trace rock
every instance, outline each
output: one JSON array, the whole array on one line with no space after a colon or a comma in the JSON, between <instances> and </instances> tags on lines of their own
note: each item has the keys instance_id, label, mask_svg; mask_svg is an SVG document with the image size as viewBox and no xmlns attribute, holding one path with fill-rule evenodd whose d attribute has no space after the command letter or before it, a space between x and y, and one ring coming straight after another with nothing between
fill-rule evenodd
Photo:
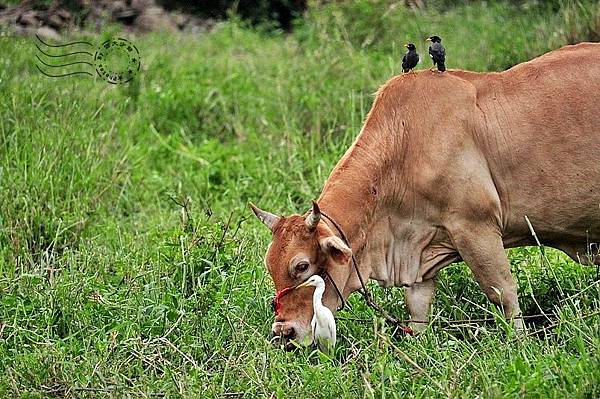
<instances>
[{"instance_id":1,"label":"rock","mask_svg":"<svg viewBox=\"0 0 600 399\"><path fill-rule=\"evenodd\" d=\"M175 13L171 13L171 17L173 22L174 22L178 29L183 30L189 22L190 21L190 17L186 15L180 13L174 12Z\"/></svg>"},{"instance_id":2,"label":"rock","mask_svg":"<svg viewBox=\"0 0 600 399\"><path fill-rule=\"evenodd\" d=\"M132 0L130 4L131 8L135 9L140 14L142 14L144 10L153 6L154 6L154 2L151 0Z\"/></svg>"},{"instance_id":3,"label":"rock","mask_svg":"<svg viewBox=\"0 0 600 399\"><path fill-rule=\"evenodd\" d=\"M64 9L59 9L56 13L62 20L66 22L70 22L72 19L72 14L68 11Z\"/></svg>"},{"instance_id":4,"label":"rock","mask_svg":"<svg viewBox=\"0 0 600 399\"><path fill-rule=\"evenodd\" d=\"M158 7L149 7L137 18L136 23L140 31L145 32L154 31L158 30L161 31L172 31L176 30L176 25L169 16L162 8Z\"/></svg>"},{"instance_id":5,"label":"rock","mask_svg":"<svg viewBox=\"0 0 600 399\"><path fill-rule=\"evenodd\" d=\"M46 20L46 23L51 27L59 30L63 28L65 24L65 23L62 18L58 15L56 14L52 14L54 15L50 15Z\"/></svg>"},{"instance_id":6,"label":"rock","mask_svg":"<svg viewBox=\"0 0 600 399\"><path fill-rule=\"evenodd\" d=\"M127 8L117 12L113 12L113 18L117 21L121 22L126 25L132 25L138 16L139 14L137 11L132 8Z\"/></svg>"},{"instance_id":7,"label":"rock","mask_svg":"<svg viewBox=\"0 0 600 399\"><path fill-rule=\"evenodd\" d=\"M14 31L16 35L23 36L34 36L36 33L37 28L30 27L23 25L16 24L14 27Z\"/></svg>"},{"instance_id":8,"label":"rock","mask_svg":"<svg viewBox=\"0 0 600 399\"><path fill-rule=\"evenodd\" d=\"M139 11L129 5L130 2L119 1L115 1L110 3L109 7L111 14L113 20L124 24L129 26L132 25L141 12Z\"/></svg>"},{"instance_id":9,"label":"rock","mask_svg":"<svg viewBox=\"0 0 600 399\"><path fill-rule=\"evenodd\" d=\"M40 36L40 37L57 41L59 41L61 38L60 34L54 29L49 27L44 26L39 28L38 28L36 33Z\"/></svg>"},{"instance_id":10,"label":"rock","mask_svg":"<svg viewBox=\"0 0 600 399\"><path fill-rule=\"evenodd\" d=\"M41 17L38 12L33 10L29 10L22 13L18 16L16 21L19 25L31 27L36 27L41 25Z\"/></svg>"},{"instance_id":11,"label":"rock","mask_svg":"<svg viewBox=\"0 0 600 399\"><path fill-rule=\"evenodd\" d=\"M421 10L425 9L425 2L422 0L406 0L405 3L405 5L413 10Z\"/></svg>"},{"instance_id":12,"label":"rock","mask_svg":"<svg viewBox=\"0 0 600 399\"><path fill-rule=\"evenodd\" d=\"M117 0L110 3L109 7L111 12L114 14L115 13L121 12L127 8L127 7L124 1Z\"/></svg>"},{"instance_id":13,"label":"rock","mask_svg":"<svg viewBox=\"0 0 600 399\"><path fill-rule=\"evenodd\" d=\"M0 7L0 24L12 25L18 33L23 34L34 35L40 27L46 26L40 33L50 38L58 38L60 31L68 28L88 26L101 32L104 24L116 22L126 26L127 30L131 32L173 31L199 32L209 30L214 23L179 11L167 11L158 5L162 3L157 0L71 0L67 2L59 0L43 0L37 9L33 9L34 1L23 1L21 5L9 7L4 10ZM63 8L67 3L79 11L75 13Z\"/></svg>"}]
</instances>

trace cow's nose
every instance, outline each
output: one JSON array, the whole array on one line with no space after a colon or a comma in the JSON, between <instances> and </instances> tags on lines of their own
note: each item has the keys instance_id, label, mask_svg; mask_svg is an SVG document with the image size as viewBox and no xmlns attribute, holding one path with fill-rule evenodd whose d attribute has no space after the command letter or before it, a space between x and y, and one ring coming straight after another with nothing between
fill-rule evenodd
<instances>
[{"instance_id":1,"label":"cow's nose","mask_svg":"<svg viewBox=\"0 0 600 399\"><path fill-rule=\"evenodd\" d=\"M275 337L283 338L287 340L290 340L295 338L296 334L296 332L293 326L284 324L283 323L281 324L277 324L273 327L272 332L272 336Z\"/></svg>"},{"instance_id":2,"label":"cow's nose","mask_svg":"<svg viewBox=\"0 0 600 399\"><path fill-rule=\"evenodd\" d=\"M270 341L276 346L284 349L287 351L292 351L298 349L298 345L295 341L296 335L296 330L292 327L280 329L279 334L275 334L275 331L273 331L273 339Z\"/></svg>"},{"instance_id":3,"label":"cow's nose","mask_svg":"<svg viewBox=\"0 0 600 399\"><path fill-rule=\"evenodd\" d=\"M282 336L285 338L290 340L295 338L295 331L294 327L289 326L284 328L283 327L281 336Z\"/></svg>"},{"instance_id":4,"label":"cow's nose","mask_svg":"<svg viewBox=\"0 0 600 399\"><path fill-rule=\"evenodd\" d=\"M304 337L302 326L295 321L276 321L272 327L272 333L273 337L271 341L275 346L284 348L287 350L294 350L299 348Z\"/></svg>"}]
</instances>

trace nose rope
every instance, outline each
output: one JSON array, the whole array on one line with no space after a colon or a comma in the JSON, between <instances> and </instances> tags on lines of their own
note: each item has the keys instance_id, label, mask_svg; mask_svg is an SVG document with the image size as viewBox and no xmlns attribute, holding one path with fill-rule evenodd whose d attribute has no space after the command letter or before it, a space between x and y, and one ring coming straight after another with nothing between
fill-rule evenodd
<instances>
[{"instance_id":1,"label":"nose rope","mask_svg":"<svg viewBox=\"0 0 600 399\"><path fill-rule=\"evenodd\" d=\"M323 271L326 276L331 282L334 287L336 292L338 296L341 301L341 306L336 310L339 311L343 310L346 304L346 302L343 297L342 294L337 285L326 269L323 269Z\"/></svg>"},{"instance_id":2,"label":"nose rope","mask_svg":"<svg viewBox=\"0 0 600 399\"><path fill-rule=\"evenodd\" d=\"M387 313L381 306L374 302L367 288L363 278L358 268L356 259L353 250L351 255L352 264L360 282L362 288L359 291L365 300L367 304L385 318L389 322L396 325L400 330L409 335L414 335L413 331L410 327L403 325L401 321ZM281 307L281 298L283 297L296 288L299 284L285 288L277 291L273 301L275 314L278 315ZM351 248L350 244L342 228L335 220L321 210L321 215L327 219L337 230L341 237L340 237L347 246ZM322 271L331 282L335 289L338 296L341 300L342 304L338 311L341 311L345 306L346 302L344 299L342 294L337 285L326 269Z\"/></svg>"},{"instance_id":3,"label":"nose rope","mask_svg":"<svg viewBox=\"0 0 600 399\"><path fill-rule=\"evenodd\" d=\"M380 314L389 322L396 325L400 330L409 335L414 335L413 330L409 327L402 324L400 320L392 316L373 300L368 290L361 274L358 268L356 259L353 250L352 253L352 263L361 285L361 289L359 291L368 305ZM351 249L351 246L341 226L331 217L322 211L320 211L321 215L327 219L338 231L344 243Z\"/></svg>"},{"instance_id":4,"label":"nose rope","mask_svg":"<svg viewBox=\"0 0 600 399\"><path fill-rule=\"evenodd\" d=\"M276 294L273 300L274 310L276 315L278 315L281 307L281 298L296 288L296 286L291 286L285 288L281 290L276 291Z\"/></svg>"}]
</instances>

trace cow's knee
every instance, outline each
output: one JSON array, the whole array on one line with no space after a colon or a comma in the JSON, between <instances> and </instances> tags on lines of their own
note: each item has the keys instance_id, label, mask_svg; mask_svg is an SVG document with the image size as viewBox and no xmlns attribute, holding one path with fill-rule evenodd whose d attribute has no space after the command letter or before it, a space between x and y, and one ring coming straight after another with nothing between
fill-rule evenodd
<instances>
[{"instance_id":1,"label":"cow's knee","mask_svg":"<svg viewBox=\"0 0 600 399\"><path fill-rule=\"evenodd\" d=\"M482 229L472 228L472 234L455 240L460 255L466 262L483 291L491 302L503 308L505 317L509 319L521 316L517 292L517 285L511 273L509 264L501 237L498 233ZM515 319L515 325L518 329L522 329L522 319Z\"/></svg>"}]
</instances>

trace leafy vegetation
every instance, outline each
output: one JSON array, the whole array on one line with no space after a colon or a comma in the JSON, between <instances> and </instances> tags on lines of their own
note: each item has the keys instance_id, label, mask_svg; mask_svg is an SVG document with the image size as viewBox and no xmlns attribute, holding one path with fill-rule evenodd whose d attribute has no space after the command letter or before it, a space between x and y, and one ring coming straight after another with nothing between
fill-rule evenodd
<instances>
[{"instance_id":1,"label":"leafy vegetation","mask_svg":"<svg viewBox=\"0 0 600 399\"><path fill-rule=\"evenodd\" d=\"M261 262L270 234L251 217L246 205L250 200L271 211L281 213L303 212L317 195L332 167L357 134L378 86L398 72L404 42L414 41L423 55L427 33L442 35L451 67L498 71L568 42L568 31L587 32L572 23L592 18L565 18L571 3L557 10L530 3L519 5L496 2L457 5L412 12L385 2L314 5L290 35L247 27L235 18L203 36L151 34L133 39L142 54L143 70L134 82L120 87L85 78L49 79L34 69L34 40L0 33L0 304L0 396L5 397L421 397L599 397L600 373L599 283L596 268L579 266L555 250L542 257L537 247L509 251L526 314L548 313L549 317L530 323L531 333L545 326L554 328L519 339L481 293L464 265L453 265L441 273L431 329L415 339L397 335L355 295L338 320L339 348L334 360L307 349L289 354L270 345L272 282ZM373 287L378 300L400 317L406 317L401 289L383 290ZM491 317L497 322L456 325L447 320Z\"/></svg>"}]
</instances>

